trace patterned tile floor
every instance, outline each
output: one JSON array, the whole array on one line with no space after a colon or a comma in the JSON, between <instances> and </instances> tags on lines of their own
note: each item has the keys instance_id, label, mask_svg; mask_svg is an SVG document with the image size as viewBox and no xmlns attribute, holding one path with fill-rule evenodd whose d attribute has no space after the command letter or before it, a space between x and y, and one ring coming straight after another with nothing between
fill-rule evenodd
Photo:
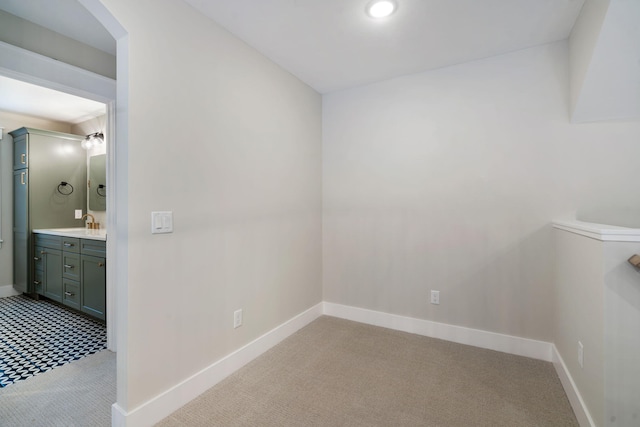
<instances>
[{"instance_id":1,"label":"patterned tile floor","mask_svg":"<svg viewBox=\"0 0 640 427\"><path fill-rule=\"evenodd\" d=\"M94 353L106 349L106 326L100 322L69 310L45 300L34 300L20 295L11 297L0 298L0 387L4 387L17 381L26 379Z\"/></svg>"}]
</instances>

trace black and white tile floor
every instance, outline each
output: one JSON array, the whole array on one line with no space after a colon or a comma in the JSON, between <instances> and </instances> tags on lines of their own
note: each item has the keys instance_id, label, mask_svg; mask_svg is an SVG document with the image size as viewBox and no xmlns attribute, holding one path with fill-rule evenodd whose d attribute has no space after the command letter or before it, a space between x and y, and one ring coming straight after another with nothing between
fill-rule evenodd
<instances>
[{"instance_id":1,"label":"black and white tile floor","mask_svg":"<svg viewBox=\"0 0 640 427\"><path fill-rule=\"evenodd\" d=\"M106 349L106 326L102 323L71 311L45 300L35 300L22 296L0 298L0 389L17 381L26 379L94 353Z\"/></svg>"}]
</instances>

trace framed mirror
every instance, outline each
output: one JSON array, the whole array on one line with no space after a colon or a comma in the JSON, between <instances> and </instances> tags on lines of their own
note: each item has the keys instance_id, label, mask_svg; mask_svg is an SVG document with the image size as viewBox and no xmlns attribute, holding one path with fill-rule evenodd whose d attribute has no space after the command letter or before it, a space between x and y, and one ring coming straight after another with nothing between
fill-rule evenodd
<instances>
[{"instance_id":1,"label":"framed mirror","mask_svg":"<svg viewBox=\"0 0 640 427\"><path fill-rule=\"evenodd\" d=\"M106 154L89 157L89 209L95 211L106 211Z\"/></svg>"}]
</instances>

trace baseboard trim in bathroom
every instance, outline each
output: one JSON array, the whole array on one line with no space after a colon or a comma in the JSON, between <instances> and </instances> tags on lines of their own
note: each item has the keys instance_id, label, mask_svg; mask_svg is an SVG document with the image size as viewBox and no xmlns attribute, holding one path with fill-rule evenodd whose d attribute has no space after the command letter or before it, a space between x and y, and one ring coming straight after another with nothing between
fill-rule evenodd
<instances>
[{"instance_id":1,"label":"baseboard trim in bathroom","mask_svg":"<svg viewBox=\"0 0 640 427\"><path fill-rule=\"evenodd\" d=\"M117 427L152 425L163 419L219 382L297 331L322 315L322 302L312 307L216 362L167 390L161 394L128 412L117 404L112 405L112 426Z\"/></svg>"},{"instance_id":2,"label":"baseboard trim in bathroom","mask_svg":"<svg viewBox=\"0 0 640 427\"><path fill-rule=\"evenodd\" d=\"M13 285L2 285L4 286L0 286L0 298L15 296L19 295L20 293L13 288Z\"/></svg>"}]
</instances>

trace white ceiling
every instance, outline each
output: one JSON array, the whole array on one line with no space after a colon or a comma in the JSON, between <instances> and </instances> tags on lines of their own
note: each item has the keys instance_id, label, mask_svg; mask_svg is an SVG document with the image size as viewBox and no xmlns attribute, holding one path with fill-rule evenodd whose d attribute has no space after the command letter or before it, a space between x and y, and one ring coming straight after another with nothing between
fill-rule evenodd
<instances>
[{"instance_id":1,"label":"white ceiling","mask_svg":"<svg viewBox=\"0 0 640 427\"><path fill-rule=\"evenodd\" d=\"M585 0L396 0L399 6L396 13L382 21L376 21L365 15L365 7L371 0L185 0L255 48L320 92L324 93L491 56L568 38Z\"/></svg>"},{"instance_id":2,"label":"white ceiling","mask_svg":"<svg viewBox=\"0 0 640 427\"><path fill-rule=\"evenodd\" d=\"M370 19L363 11L370 0L184 0L217 22L321 93L333 91L491 56L532 46L564 39L568 37L585 0L397 0L399 8L391 17L378 21ZM107 52L115 54L115 41L77 0L0 0L0 9ZM3 78L0 82L0 109L75 123L97 110L94 102Z\"/></svg>"},{"instance_id":3,"label":"white ceiling","mask_svg":"<svg viewBox=\"0 0 640 427\"><path fill-rule=\"evenodd\" d=\"M57 121L76 124L102 115L106 113L106 106L101 103L60 92L46 88L0 76L0 110L12 112Z\"/></svg>"},{"instance_id":4,"label":"white ceiling","mask_svg":"<svg viewBox=\"0 0 640 427\"><path fill-rule=\"evenodd\" d=\"M116 42L104 27L76 0L0 0L0 9L68 37L116 56Z\"/></svg>"}]
</instances>

